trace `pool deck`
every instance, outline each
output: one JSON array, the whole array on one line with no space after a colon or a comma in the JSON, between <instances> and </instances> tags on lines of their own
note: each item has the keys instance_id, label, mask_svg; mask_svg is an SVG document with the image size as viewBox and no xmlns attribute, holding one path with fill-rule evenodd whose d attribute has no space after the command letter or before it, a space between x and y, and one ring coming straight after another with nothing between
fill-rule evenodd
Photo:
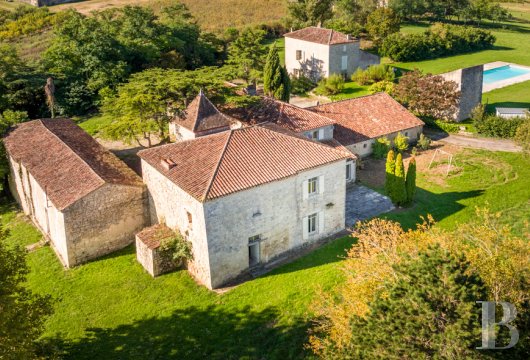
<instances>
[{"instance_id":1,"label":"pool deck","mask_svg":"<svg viewBox=\"0 0 530 360\"><path fill-rule=\"evenodd\" d=\"M525 74L504 80L496 81L497 82L486 84L485 82L483 85L482 93L486 93L495 89L501 88L518 83L530 80L530 73ZM530 70L530 67L522 65L499 61L484 64L484 71L508 65L511 65Z\"/></svg>"}]
</instances>

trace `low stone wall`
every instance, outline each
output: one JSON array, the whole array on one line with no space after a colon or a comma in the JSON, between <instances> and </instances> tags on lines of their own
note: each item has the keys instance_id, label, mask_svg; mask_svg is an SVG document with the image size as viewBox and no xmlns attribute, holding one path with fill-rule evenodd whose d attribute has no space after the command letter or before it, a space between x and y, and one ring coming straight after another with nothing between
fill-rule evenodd
<instances>
[{"instance_id":1,"label":"low stone wall","mask_svg":"<svg viewBox=\"0 0 530 360\"><path fill-rule=\"evenodd\" d=\"M453 81L457 83L458 89L461 93L458 110L455 116L455 121L461 121L470 117L473 109L482 102L483 73L484 69L482 64L474 67L465 68L442 74L441 75L446 81Z\"/></svg>"}]
</instances>

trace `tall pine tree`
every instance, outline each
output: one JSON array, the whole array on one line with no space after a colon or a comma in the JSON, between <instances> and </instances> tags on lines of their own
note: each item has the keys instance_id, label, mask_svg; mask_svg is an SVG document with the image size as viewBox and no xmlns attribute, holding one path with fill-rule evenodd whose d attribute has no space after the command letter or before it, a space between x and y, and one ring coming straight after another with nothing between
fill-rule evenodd
<instances>
[{"instance_id":1,"label":"tall pine tree","mask_svg":"<svg viewBox=\"0 0 530 360\"><path fill-rule=\"evenodd\" d=\"M413 201L416 190L416 161L414 157L412 157L409 163L407 171L405 183L407 196L406 201L407 204L411 204Z\"/></svg>"},{"instance_id":2,"label":"tall pine tree","mask_svg":"<svg viewBox=\"0 0 530 360\"><path fill-rule=\"evenodd\" d=\"M386 194L392 198L392 187L393 189L392 183L395 177L395 154L393 150L389 150L387 154L386 167L386 171L385 188Z\"/></svg>"},{"instance_id":3,"label":"tall pine tree","mask_svg":"<svg viewBox=\"0 0 530 360\"><path fill-rule=\"evenodd\" d=\"M272 46L267 57L264 69L264 76L263 80L264 88L264 93L268 96L273 97L279 100L285 101L289 101L290 85L290 81L286 68L281 66L278 52L275 46Z\"/></svg>"},{"instance_id":4,"label":"tall pine tree","mask_svg":"<svg viewBox=\"0 0 530 360\"><path fill-rule=\"evenodd\" d=\"M396 158L395 169L395 179L393 182L393 190L391 191L394 197L392 200L397 205L404 205L407 199L407 194L405 184L405 171L401 153L398 153Z\"/></svg>"}]
</instances>

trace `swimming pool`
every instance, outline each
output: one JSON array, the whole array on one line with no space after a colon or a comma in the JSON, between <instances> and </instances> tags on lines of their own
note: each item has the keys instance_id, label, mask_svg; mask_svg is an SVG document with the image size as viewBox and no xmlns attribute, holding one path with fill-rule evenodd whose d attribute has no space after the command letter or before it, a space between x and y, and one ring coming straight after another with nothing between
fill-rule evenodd
<instances>
[{"instance_id":1,"label":"swimming pool","mask_svg":"<svg viewBox=\"0 0 530 360\"><path fill-rule=\"evenodd\" d=\"M491 84L500 81L523 75L530 73L530 69L510 65L503 66L484 71L483 76L483 84Z\"/></svg>"}]
</instances>

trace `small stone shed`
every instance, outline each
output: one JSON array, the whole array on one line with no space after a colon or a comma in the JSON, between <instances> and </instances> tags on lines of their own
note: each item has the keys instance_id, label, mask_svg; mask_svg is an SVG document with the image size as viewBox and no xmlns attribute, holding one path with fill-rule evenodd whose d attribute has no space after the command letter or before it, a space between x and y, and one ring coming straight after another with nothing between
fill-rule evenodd
<instances>
[{"instance_id":1,"label":"small stone shed","mask_svg":"<svg viewBox=\"0 0 530 360\"><path fill-rule=\"evenodd\" d=\"M4 142L10 167L9 183L11 192L24 211L32 220L47 239L64 265L71 267L125 247L133 242L135 234L145 226L145 187L139 177L117 157L104 148L70 119L40 119L16 125L4 138Z\"/></svg>"},{"instance_id":2,"label":"small stone shed","mask_svg":"<svg viewBox=\"0 0 530 360\"><path fill-rule=\"evenodd\" d=\"M138 262L146 269L148 273L154 277L173 270L176 268L175 263L165 258L162 253L160 247L163 240L170 238L176 233L164 224L157 224L144 229L136 235L136 250Z\"/></svg>"}]
</instances>

